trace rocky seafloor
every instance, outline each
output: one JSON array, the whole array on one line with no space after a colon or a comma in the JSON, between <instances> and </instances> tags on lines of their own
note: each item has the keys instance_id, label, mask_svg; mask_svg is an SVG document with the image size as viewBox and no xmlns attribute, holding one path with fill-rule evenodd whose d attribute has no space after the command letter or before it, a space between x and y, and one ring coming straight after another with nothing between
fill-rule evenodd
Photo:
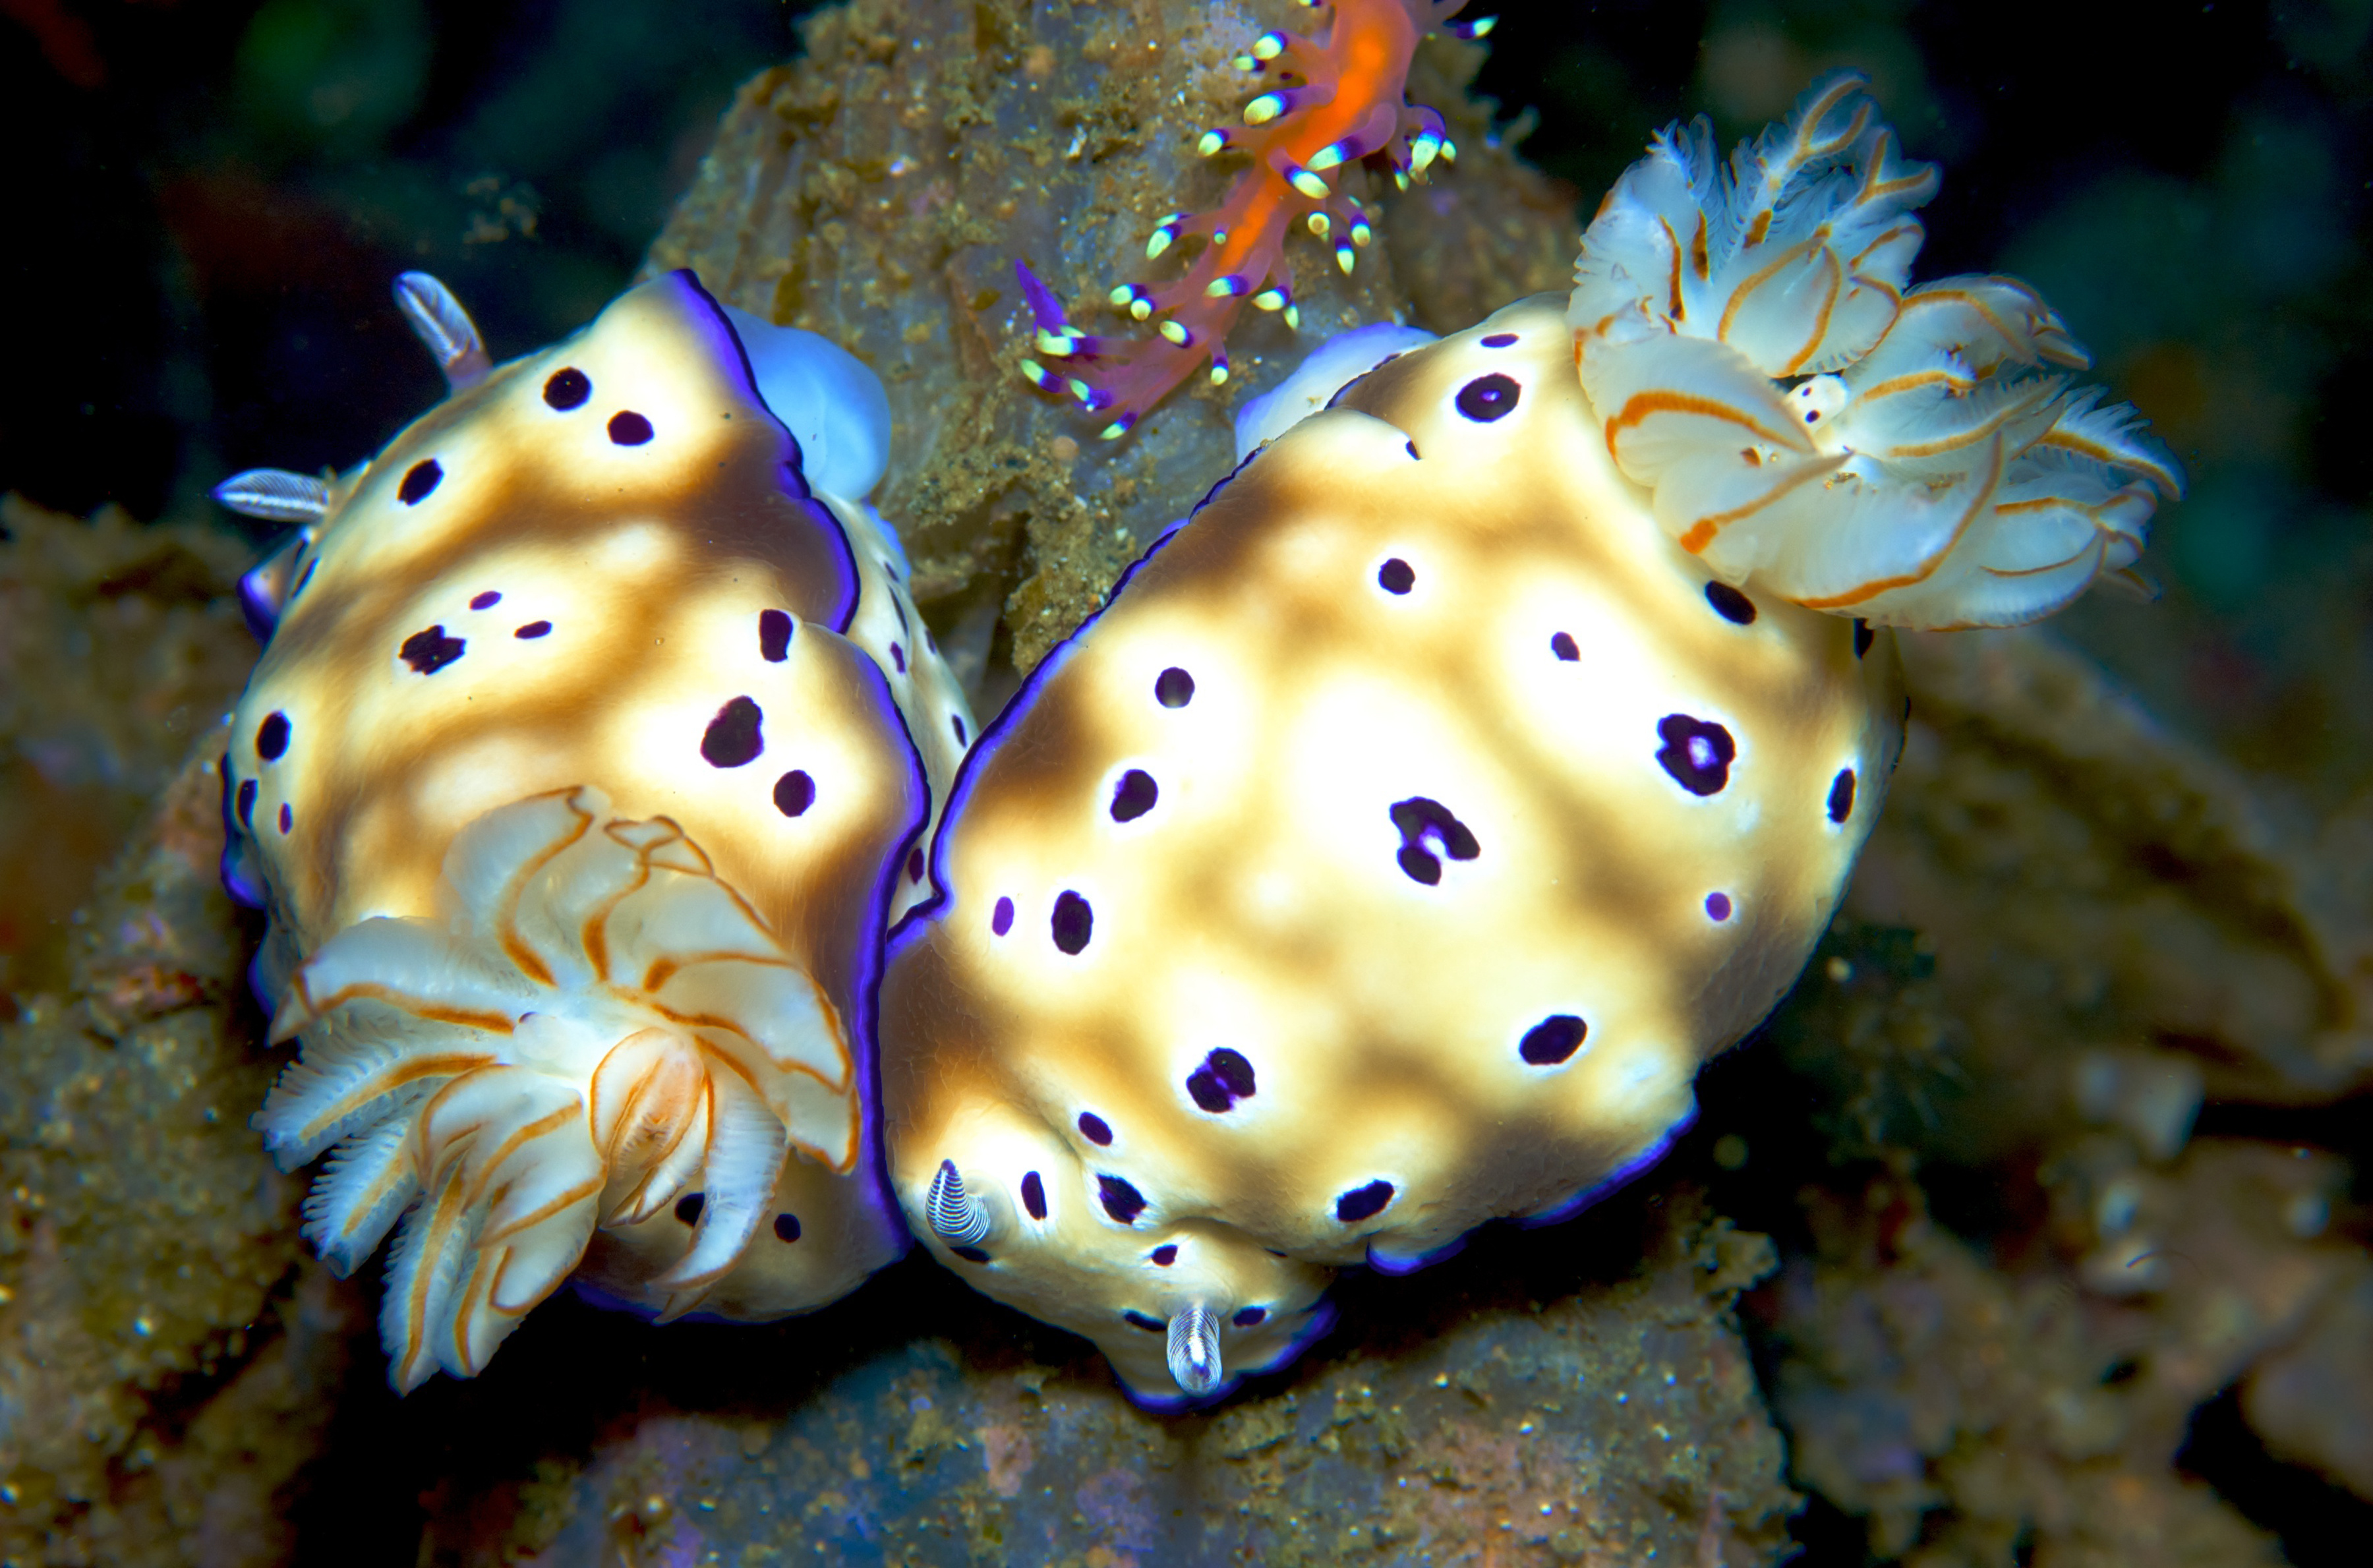
<instances>
[{"instance_id":1,"label":"rocky seafloor","mask_svg":"<svg viewBox=\"0 0 2373 1568\"><path fill-rule=\"evenodd\" d=\"M2373 1273L2361 1156L2373 1071L2373 800L2319 815L2170 733L2049 632L1909 638L1911 737L1843 915L1771 1025L1705 1073L1702 1118L1664 1163L1573 1223L1483 1235L1463 1256L1408 1280L1346 1279L1337 1329L1298 1364L1207 1414L1159 1419L1133 1410L1087 1346L995 1306L918 1257L817 1316L761 1328L649 1326L564 1298L539 1309L482 1377L395 1398L382 1385L371 1281L335 1281L295 1236L300 1182L274 1172L245 1121L278 1064L239 977L256 931L217 891L216 724L254 651L228 592L245 549L210 528L64 519L14 502L0 519L0 872L15 891L0 942L0 1561L39 1563L1745 1563L2094 1564L2328 1562L2300 1519L2373 1521ZM976 5L953 28L901 0L864 0L806 23L806 57L749 83L649 263L694 266L722 298L840 338L885 376L903 455L882 505L905 524L928 614L992 696L1088 611L1129 556L1230 465L1227 403L1186 395L1116 447L1022 385L1017 254L1076 305L1127 275L1151 217L1224 185L1159 127L1213 123L1242 96L1226 57L1293 8ZM1380 240L1349 280L1306 257L1305 330L1396 313L1443 329L1564 277L1576 216L1463 94L1476 52L1430 43L1411 94L1444 109L1465 156L1427 187L1378 197ZM1234 346L1252 391L1292 362L1288 334L1263 319Z\"/></svg>"}]
</instances>

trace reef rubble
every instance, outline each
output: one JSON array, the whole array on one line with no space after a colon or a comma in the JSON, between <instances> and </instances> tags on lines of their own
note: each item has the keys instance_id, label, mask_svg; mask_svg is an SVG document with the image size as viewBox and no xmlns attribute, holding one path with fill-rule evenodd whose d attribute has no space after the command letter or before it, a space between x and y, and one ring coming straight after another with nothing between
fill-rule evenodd
<instances>
[{"instance_id":1,"label":"reef rubble","mask_svg":"<svg viewBox=\"0 0 2373 1568\"><path fill-rule=\"evenodd\" d=\"M1268 28L1308 27L1309 12L1284 0L1108 6L982 0L958 27L908 0L856 0L802 21L803 58L756 76L739 92L693 185L651 248L645 272L689 265L721 300L832 337L872 368L888 387L901 456L876 503L906 530L917 597L983 640L1001 608L1013 662L1023 673L1087 614L1138 552L1235 463L1231 408L1284 376L1304 352L1341 328L1390 318L1452 332L1514 298L1567 286L1574 232L1573 197L1526 168L1465 88L1484 58L1482 47L1435 37L1420 46L1409 94L1442 112L1460 150L1458 163L1403 194L1362 167L1347 168L1347 190L1380 208L1379 237L1346 277L1315 239L1291 241L1303 326L1298 336L1275 316L1249 318L1231 340L1231 384L1180 392L1120 443L1098 440L1097 421L1033 390L1019 374L1032 322L1013 266L1027 261L1084 327L1133 332L1105 302L1108 287L1145 272L1144 238L1165 213L1210 204L1233 175L1194 156L1200 130L1234 120L1249 80L1229 64Z\"/></svg>"},{"instance_id":2,"label":"reef rubble","mask_svg":"<svg viewBox=\"0 0 2373 1568\"><path fill-rule=\"evenodd\" d=\"M112 512L86 523L9 500L0 508L0 590L8 595L0 750L18 775L76 767L65 778L9 791L16 811L63 796L76 817L58 832L121 834L128 841L95 878L32 825L10 837L0 869L18 919L59 927L57 942L26 941L0 994L0 1560L12 1563L275 1563L293 1549L286 1489L319 1452L329 1400L363 1315L358 1296L298 1253L296 1183L263 1163L245 1119L274 1072L242 977L253 933L220 891L219 721L253 651L228 591L246 547L234 536L198 526L145 529Z\"/></svg>"}]
</instances>

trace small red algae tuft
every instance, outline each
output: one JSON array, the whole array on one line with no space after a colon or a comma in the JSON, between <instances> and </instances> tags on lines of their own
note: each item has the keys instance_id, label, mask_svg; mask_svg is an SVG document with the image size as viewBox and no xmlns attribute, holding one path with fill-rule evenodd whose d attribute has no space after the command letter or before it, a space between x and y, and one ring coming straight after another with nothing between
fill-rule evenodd
<instances>
[{"instance_id":1,"label":"small red algae tuft","mask_svg":"<svg viewBox=\"0 0 2373 1568\"><path fill-rule=\"evenodd\" d=\"M1437 112L1405 101L1407 76L1417 42L1436 26L1465 39L1481 37L1492 22L1450 23L1466 0L1336 0L1324 29L1314 39L1279 30L1264 34L1234 64L1265 78L1266 89L1245 105L1241 124L1206 131L1197 147L1205 158L1240 152L1251 160L1219 207L1200 213L1174 213L1158 223L1145 249L1150 261L1191 238L1205 241L1182 275L1169 285L1126 284L1111 292L1113 307L1156 328L1151 337L1096 337L1071 326L1049 291L1019 263L1016 270L1036 322L1035 347L1053 366L1024 359L1023 375L1043 390L1073 397L1089 412L1111 415L1103 438L1116 440L1172 390L1206 363L1213 384L1223 384L1230 371L1224 341L1246 300L1299 324L1284 239L1297 224L1332 247L1338 263L1347 275L1373 236L1367 208L1337 184L1339 169L1366 158L1383 157L1403 186L1435 159L1455 158Z\"/></svg>"}]
</instances>

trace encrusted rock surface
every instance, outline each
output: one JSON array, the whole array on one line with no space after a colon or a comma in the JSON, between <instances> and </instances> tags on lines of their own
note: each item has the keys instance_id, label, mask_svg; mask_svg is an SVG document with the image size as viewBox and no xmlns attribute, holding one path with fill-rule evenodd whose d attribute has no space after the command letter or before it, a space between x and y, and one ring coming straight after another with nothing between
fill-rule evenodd
<instances>
[{"instance_id":1,"label":"encrusted rock surface","mask_svg":"<svg viewBox=\"0 0 2373 1568\"><path fill-rule=\"evenodd\" d=\"M2167 735L2085 661L2043 633L1910 638L1904 652L1914 712L1903 764L1838 924L1771 1032L1841 1177L1800 1196L1812 1244L1752 1305L1774 1337L1777 1409L1791 1434L1794 1480L1867 1524L1870 1549L1882 1559L1927 1563L2004 1561L2017 1547L2040 1563L2280 1562L2273 1544L2173 1464L2194 1410L2246 1374L2244 1411L2277 1453L2363 1485L2367 1361L2353 1338L2368 1268L2345 1162L2304 1141L2192 1137L2197 1119L2258 1121L2362 1091L2373 1071L2373 996L2359 888L2367 863L2351 818L2310 835L2273 820L2232 771ZM1961 1235L1930 1219L1930 1189L1946 1193Z\"/></svg>"},{"instance_id":2,"label":"encrusted rock surface","mask_svg":"<svg viewBox=\"0 0 2373 1568\"><path fill-rule=\"evenodd\" d=\"M213 731L87 906L70 989L16 998L18 1016L0 1027L0 1561L29 1563L269 1563L283 1561L293 1540L283 1492L317 1450L360 1313L355 1296L298 1256L296 1182L271 1169L245 1121L273 1073L240 979L248 935L218 890L220 731Z\"/></svg>"},{"instance_id":3,"label":"encrusted rock surface","mask_svg":"<svg viewBox=\"0 0 2373 1568\"><path fill-rule=\"evenodd\" d=\"M54 514L11 496L0 498L0 864L8 873L6 900L0 902L0 992L60 991L68 982L73 930L68 918L154 804L195 737L222 713L243 683L255 649L228 589L247 562L248 546L228 531L194 526L146 527L113 508L88 521Z\"/></svg>"},{"instance_id":4,"label":"encrusted rock surface","mask_svg":"<svg viewBox=\"0 0 2373 1568\"><path fill-rule=\"evenodd\" d=\"M1409 91L1445 114L1461 156L1405 196L1362 167L1346 170L1347 190L1382 205L1381 235L1347 279L1320 241L1302 235L1289 242L1303 323L1298 336L1277 317L1247 312L1231 339L1232 383L1181 388L1123 442L1100 442L1097 421L1033 390L1018 375L1032 327L1012 264L1026 260L1089 331L1143 332L1105 303L1114 284L1168 273L1142 258L1145 236L1166 213L1217 205L1242 160L1198 158L1193 145L1204 127L1233 122L1250 91L1230 61L1268 28L1309 29L1313 14L1287 0L1159 0L1133 6L982 0L957 18L911 0L857 0L804 20L805 56L744 86L694 185L649 252L649 269L691 265L720 299L837 340L883 377L895 415L899 458L877 504L906 531L918 597L954 626L967 608L1003 605L1013 661L1023 671L1091 611L1128 561L1234 465L1232 407L1281 378L1306 350L1343 327L1395 318L1453 332L1524 293L1565 286L1577 225L1571 200L1487 137L1488 111L1464 96L1482 51L1440 39L1425 43Z\"/></svg>"},{"instance_id":5,"label":"encrusted rock surface","mask_svg":"<svg viewBox=\"0 0 2373 1568\"><path fill-rule=\"evenodd\" d=\"M355 1303L298 1258L295 1184L262 1162L245 1119L272 1073L240 977L251 935L218 889L220 718L254 652L228 589L248 549L234 535L197 526L145 528L112 511L85 523L7 499L0 510L0 874L19 934L0 980L0 1561L29 1563L276 1562L288 1549L281 1491L318 1447L326 1387L345 1363Z\"/></svg>"},{"instance_id":6,"label":"encrusted rock surface","mask_svg":"<svg viewBox=\"0 0 2373 1568\"><path fill-rule=\"evenodd\" d=\"M692 1372L671 1344L664 1363L586 1398L543 1393L567 1375L560 1336L616 1344L616 1325L572 1320L521 1359L513 1349L473 1389L442 1389L443 1417L474 1425L491 1485L450 1479L424 1548L442 1562L791 1562L1324 1564L1356 1559L1410 1563L1755 1563L1772 1561L1794 1504L1729 1304L1773 1262L1767 1239L1734 1230L1685 1189L1623 1204L1526 1248L1496 1237L1484 1262L1410 1281L1365 1281L1345 1294L1345 1328L1295 1369L1210 1414L1162 1420L1135 1410L1086 1347L971 1297L918 1259L825 1318L703 1346L708 1356L747 1356L739 1377Z\"/></svg>"}]
</instances>

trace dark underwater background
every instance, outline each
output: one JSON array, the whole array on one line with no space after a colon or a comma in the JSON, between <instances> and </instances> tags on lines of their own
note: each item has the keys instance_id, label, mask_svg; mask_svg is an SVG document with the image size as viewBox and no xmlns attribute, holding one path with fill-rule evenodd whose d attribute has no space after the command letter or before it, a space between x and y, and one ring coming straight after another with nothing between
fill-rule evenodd
<instances>
[{"instance_id":1,"label":"dark underwater background","mask_svg":"<svg viewBox=\"0 0 2373 1568\"><path fill-rule=\"evenodd\" d=\"M2187 498L2160 513L2145 567L2165 588L2155 605L2094 595L2054 628L2172 735L2242 779L2266 820L2304 838L2373 802L2373 4L1946 4L1509 0L1474 91L1497 100L1501 134L1584 216L1655 126L1705 112L1725 144L1782 115L1810 76L1841 64L1864 68L1911 155L1944 167L1918 275L2000 270L2035 282L2096 356L2097 375L2143 411L2189 470ZM433 271L467 301L498 359L579 327L626 285L697 169L740 83L798 54L805 6L738 0L0 0L0 260L10 302L0 364L0 491L77 518L112 505L138 524L210 522L262 544L263 528L210 511L207 488L240 468L346 466L367 456L443 392L387 298L395 272ZM420 1521L445 1519L449 1542L479 1527L438 1500L455 1433L432 1428L437 1388L401 1409L359 1368L321 1460L275 1496L306 1562L436 1562ZM2267 1445L2228 1390L2200 1404L2176 1464L2302 1565L2365 1562L2373 1505L2339 1466ZM1704 1127L1670 1162L1740 1226L1775 1235L1783 1258L1818 1247L1798 1188L1889 1164L1884 1149L1759 1132L1748 1176L1716 1144L1726 1117L1809 1093L1762 1042L1709 1071ZM0 924L0 992L53 989L69 887L106 845L64 855L37 803L109 783L103 765L33 745L20 724L1 764L0 864L48 880ZM2373 1097L2356 1082L2286 1105L2206 1105L2198 1132L2331 1155L2344 1171L2323 1237L2364 1247ZM1865 1508L1800 1464L1788 1480L1810 1499L1786 1528L1808 1563L1980 1561L1864 1528ZM1925 1201L2004 1269L2019 1227L1974 1161L1942 1160ZM2328 1386L2329 1423L2373 1455L2372 1378ZM1767 1397L1778 1387L1777 1305L1748 1301L1748 1331ZM1516 1277L1527 1242L1492 1237L1460 1267ZM929 1283L917 1313L962 1311L972 1297ZM0 1425L44 1419L0 1397ZM674 1363L679 1389L715 1376ZM2030 1537L2000 1558L2036 1561Z\"/></svg>"}]
</instances>

